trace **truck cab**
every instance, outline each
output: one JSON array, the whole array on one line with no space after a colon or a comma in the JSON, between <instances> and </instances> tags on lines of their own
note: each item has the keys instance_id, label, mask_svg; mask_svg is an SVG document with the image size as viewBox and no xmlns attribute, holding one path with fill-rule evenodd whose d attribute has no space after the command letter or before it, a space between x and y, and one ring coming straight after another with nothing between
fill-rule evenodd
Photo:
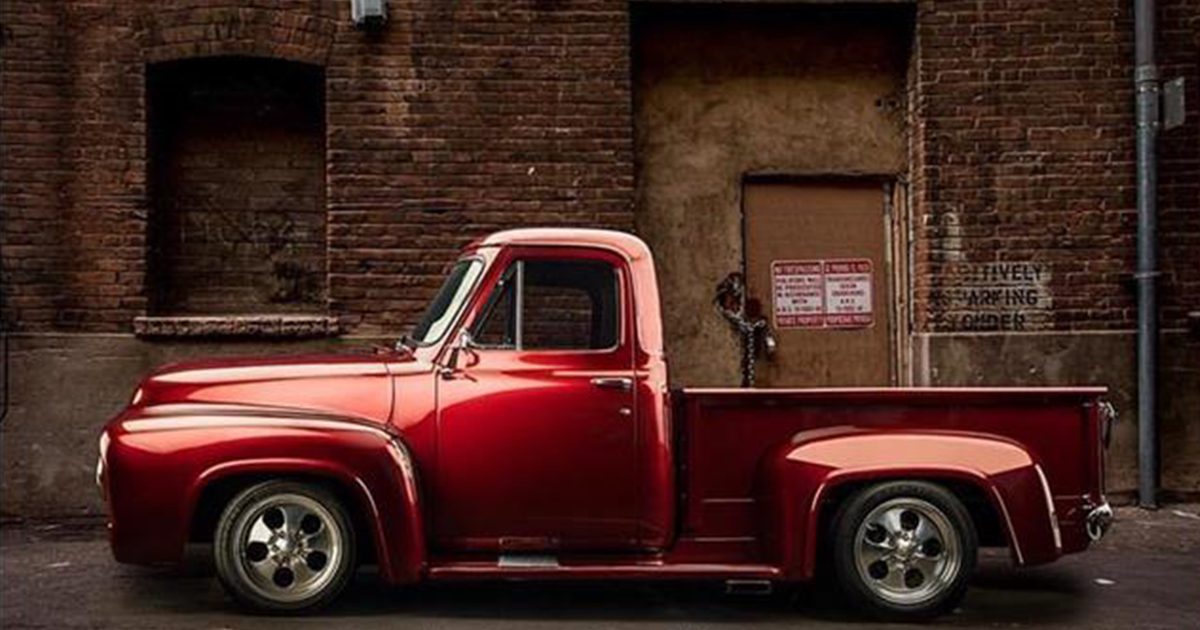
<instances>
[{"instance_id":1,"label":"truck cab","mask_svg":"<svg viewBox=\"0 0 1200 630\"><path fill-rule=\"evenodd\" d=\"M852 600L887 618L928 618L960 601L980 546L1008 547L1016 565L1037 565L1083 549L1103 534L1111 517L1103 492L1103 449L1111 408L1102 402L1103 388L853 389L671 388L653 260L647 246L633 235L601 230L528 229L496 233L467 246L417 326L391 349L370 355L224 360L169 366L150 375L103 434L97 477L110 508L113 547L117 560L140 563L178 560L187 540L212 540L220 580L239 602L274 611L312 610L336 598L358 560L377 562L384 580L635 578L711 579L763 587L824 577L838 580Z\"/></svg>"},{"instance_id":2,"label":"truck cab","mask_svg":"<svg viewBox=\"0 0 1200 630\"><path fill-rule=\"evenodd\" d=\"M658 325L658 298L655 284L636 280L654 273L649 253L630 236L563 239L556 231L499 234L471 245L444 287L446 314L431 310L406 340L420 360L436 365L437 417L436 482L436 539L442 549L461 551L629 550L663 548L672 529L673 499L669 462L653 475L655 462L670 455L665 369ZM453 287L457 270L462 269L462 283ZM453 328L438 322L459 319Z\"/></svg>"}]
</instances>

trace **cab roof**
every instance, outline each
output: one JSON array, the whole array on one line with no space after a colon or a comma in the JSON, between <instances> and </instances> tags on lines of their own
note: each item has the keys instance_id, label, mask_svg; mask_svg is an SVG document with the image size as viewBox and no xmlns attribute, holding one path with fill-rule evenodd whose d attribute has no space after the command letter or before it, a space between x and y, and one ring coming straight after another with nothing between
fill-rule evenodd
<instances>
[{"instance_id":1,"label":"cab roof","mask_svg":"<svg viewBox=\"0 0 1200 630\"><path fill-rule=\"evenodd\" d=\"M511 245L524 245L601 247L617 251L630 260L650 257L650 251L646 243L636 236L628 233L614 230L575 228L523 228L497 232L476 240L469 245L467 249L473 249Z\"/></svg>"},{"instance_id":2,"label":"cab roof","mask_svg":"<svg viewBox=\"0 0 1200 630\"><path fill-rule=\"evenodd\" d=\"M663 357L663 342L660 301L653 259L649 248L644 241L632 234L613 230L573 228L524 228L497 232L477 240L468 246L467 251L511 245L533 246L586 247L603 248L625 258L630 269L630 282L636 307L634 323L639 351L645 357Z\"/></svg>"}]
</instances>

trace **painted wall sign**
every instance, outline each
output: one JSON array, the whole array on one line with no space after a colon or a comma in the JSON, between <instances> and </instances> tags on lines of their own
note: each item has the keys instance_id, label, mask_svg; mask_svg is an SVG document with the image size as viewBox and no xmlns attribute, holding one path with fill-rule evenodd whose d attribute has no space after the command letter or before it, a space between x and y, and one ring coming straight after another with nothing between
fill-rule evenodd
<instances>
[{"instance_id":1,"label":"painted wall sign","mask_svg":"<svg viewBox=\"0 0 1200 630\"><path fill-rule=\"evenodd\" d=\"M785 260L772 262L773 310L775 328L851 328L868 327L874 324L873 301L873 266L869 259L839 259L835 260Z\"/></svg>"},{"instance_id":2,"label":"painted wall sign","mask_svg":"<svg viewBox=\"0 0 1200 630\"><path fill-rule=\"evenodd\" d=\"M1036 262L987 262L983 263L960 263L951 268L946 276L955 278L958 283L934 290L931 294L931 305L941 313L941 320L954 330L971 331L1016 331L1048 328L1051 323L1051 299L1049 289L1050 272L1045 264Z\"/></svg>"}]
</instances>

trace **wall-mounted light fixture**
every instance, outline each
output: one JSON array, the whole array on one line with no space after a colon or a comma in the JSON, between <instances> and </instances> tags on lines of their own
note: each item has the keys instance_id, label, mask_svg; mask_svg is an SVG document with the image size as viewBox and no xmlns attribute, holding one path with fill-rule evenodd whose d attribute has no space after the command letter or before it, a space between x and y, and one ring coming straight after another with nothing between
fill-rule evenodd
<instances>
[{"instance_id":1,"label":"wall-mounted light fixture","mask_svg":"<svg viewBox=\"0 0 1200 630\"><path fill-rule=\"evenodd\" d=\"M387 20L387 0L351 0L351 15L353 24L356 28L372 30L382 28Z\"/></svg>"}]
</instances>

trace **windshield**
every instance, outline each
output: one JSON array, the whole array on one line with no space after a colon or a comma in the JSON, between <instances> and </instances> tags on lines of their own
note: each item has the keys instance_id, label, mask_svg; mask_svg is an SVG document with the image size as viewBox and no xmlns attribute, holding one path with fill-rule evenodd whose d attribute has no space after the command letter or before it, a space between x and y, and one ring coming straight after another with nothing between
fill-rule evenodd
<instances>
[{"instance_id":1,"label":"windshield","mask_svg":"<svg viewBox=\"0 0 1200 630\"><path fill-rule=\"evenodd\" d=\"M445 334L469 295L483 267L482 262L476 258L458 261L451 270L445 282L421 319L408 338L417 345L426 345L437 342Z\"/></svg>"}]
</instances>

